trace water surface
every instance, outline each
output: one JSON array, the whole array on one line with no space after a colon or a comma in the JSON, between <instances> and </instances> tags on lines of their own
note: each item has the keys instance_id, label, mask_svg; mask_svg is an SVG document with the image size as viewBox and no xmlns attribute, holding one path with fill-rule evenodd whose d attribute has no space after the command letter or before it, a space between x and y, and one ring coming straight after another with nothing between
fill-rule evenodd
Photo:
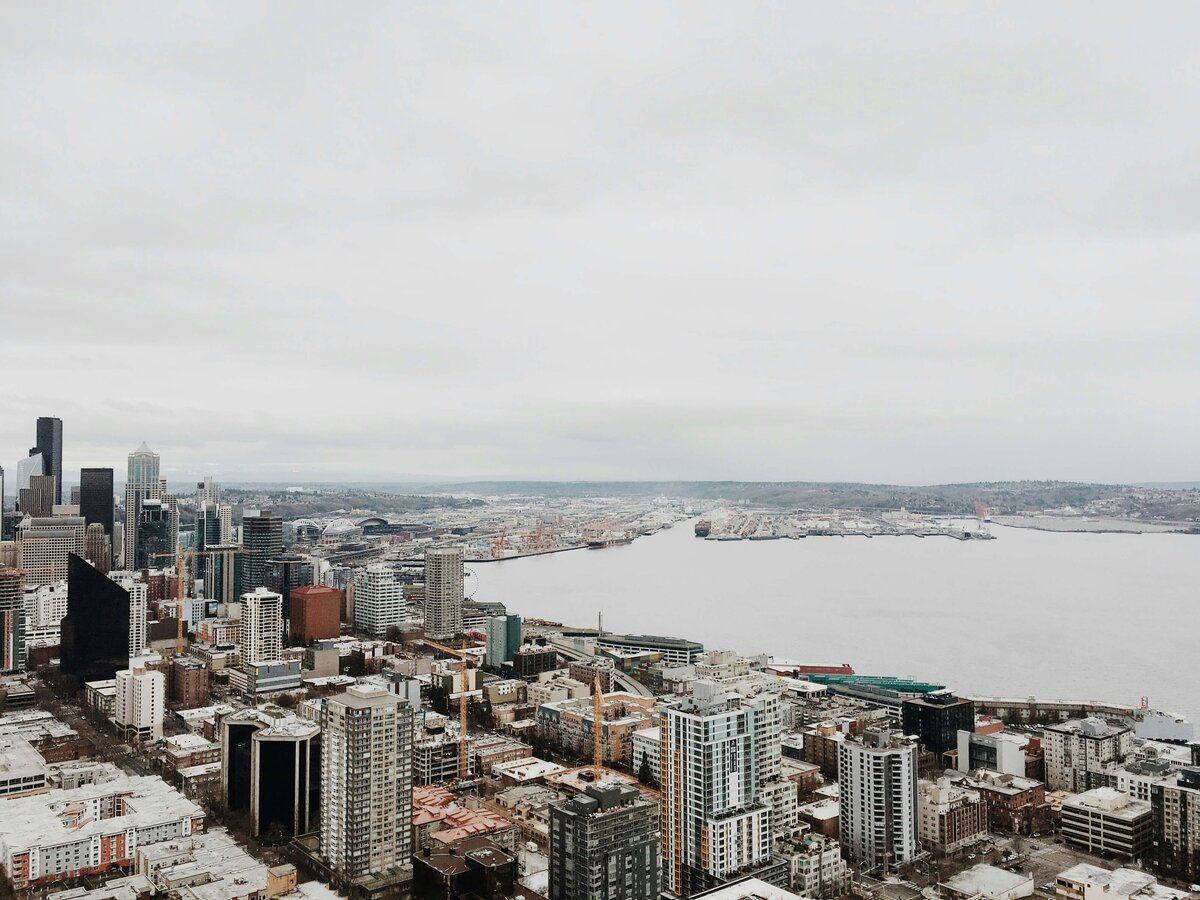
<instances>
[{"instance_id":1,"label":"water surface","mask_svg":"<svg viewBox=\"0 0 1200 900\"><path fill-rule=\"evenodd\" d=\"M625 546L478 564L479 598L505 601L511 611L579 625L594 623L602 610L605 630L666 634L702 641L707 647L770 653L814 662L851 663L859 673L899 675L942 682L956 690L994 695L1107 700L1135 705L1144 694L1155 708L1176 711L1200 722L1200 637L1197 626L1197 587L1200 574L1200 535L1062 534L993 526L997 540L961 542L941 537L813 537L801 540L720 542L695 539L690 522L681 525Z\"/></svg>"}]
</instances>

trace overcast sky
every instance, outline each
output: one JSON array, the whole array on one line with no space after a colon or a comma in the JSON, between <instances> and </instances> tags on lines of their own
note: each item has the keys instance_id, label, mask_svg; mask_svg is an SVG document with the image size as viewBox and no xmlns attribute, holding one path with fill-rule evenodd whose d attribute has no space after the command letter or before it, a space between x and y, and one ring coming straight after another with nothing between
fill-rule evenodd
<instances>
[{"instance_id":1,"label":"overcast sky","mask_svg":"<svg viewBox=\"0 0 1200 900\"><path fill-rule=\"evenodd\" d=\"M161 454L166 475L290 481L444 477L801 479L921 482L1033 477L1111 481L1200 479L1200 78L1195 5L696 3L154 4L8 4L0 31L0 348L0 462L11 473L32 442L37 414L64 418L68 483L82 464L116 466L144 439Z\"/></svg>"}]
</instances>

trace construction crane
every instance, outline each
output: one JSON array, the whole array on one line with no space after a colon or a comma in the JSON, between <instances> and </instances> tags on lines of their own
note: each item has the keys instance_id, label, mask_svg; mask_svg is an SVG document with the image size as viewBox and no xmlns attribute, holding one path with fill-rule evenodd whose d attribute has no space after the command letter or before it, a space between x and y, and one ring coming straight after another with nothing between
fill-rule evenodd
<instances>
[{"instance_id":1,"label":"construction crane","mask_svg":"<svg viewBox=\"0 0 1200 900\"><path fill-rule=\"evenodd\" d=\"M198 556L213 556L224 552L241 553L249 553L254 551L238 549L221 551L197 551L190 548L185 550L181 545L177 545L176 552L172 553L157 553L147 554L151 558L174 556L175 561L176 603L177 633L176 640L176 655L180 656L184 655L185 649L184 619L183 602L186 598L185 561L193 561ZM186 570L190 573L191 563Z\"/></svg>"},{"instance_id":2,"label":"construction crane","mask_svg":"<svg viewBox=\"0 0 1200 900\"><path fill-rule=\"evenodd\" d=\"M426 638L422 642L436 651L458 658L461 663L461 672L459 704L459 723L460 727L459 750L459 768L458 772L460 781L467 781L470 776L468 746L468 669L474 667L474 658L463 650L445 645Z\"/></svg>"},{"instance_id":3,"label":"construction crane","mask_svg":"<svg viewBox=\"0 0 1200 900\"><path fill-rule=\"evenodd\" d=\"M594 763L593 772L595 782L599 782L602 776L603 762L603 695L599 671L594 675L593 694L593 721Z\"/></svg>"}]
</instances>

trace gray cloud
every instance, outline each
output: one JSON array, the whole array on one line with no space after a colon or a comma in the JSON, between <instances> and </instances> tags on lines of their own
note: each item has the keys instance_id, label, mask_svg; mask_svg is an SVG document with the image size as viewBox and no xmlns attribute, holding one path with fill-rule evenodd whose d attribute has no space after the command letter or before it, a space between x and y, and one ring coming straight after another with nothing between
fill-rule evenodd
<instances>
[{"instance_id":1,"label":"gray cloud","mask_svg":"<svg viewBox=\"0 0 1200 900\"><path fill-rule=\"evenodd\" d=\"M0 397L0 462L24 455L38 413L66 419L67 465L117 464L144 439L161 452L171 477L374 479L404 475L898 480L912 482L985 478L1194 479L1200 403L1193 389L1200 332L1197 277L1200 111L1192 6L1095 4L853 5L756 4L440 5L203 4L185 9L127 2L92 20L46 5L10 10L0 37L0 341L7 375Z\"/></svg>"}]
</instances>

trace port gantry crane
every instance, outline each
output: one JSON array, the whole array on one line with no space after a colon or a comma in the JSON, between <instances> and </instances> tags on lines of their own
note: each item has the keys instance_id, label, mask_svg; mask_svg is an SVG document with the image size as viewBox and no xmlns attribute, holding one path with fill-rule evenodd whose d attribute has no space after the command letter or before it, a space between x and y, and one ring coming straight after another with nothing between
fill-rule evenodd
<instances>
[{"instance_id":1,"label":"port gantry crane","mask_svg":"<svg viewBox=\"0 0 1200 900\"><path fill-rule=\"evenodd\" d=\"M461 663L461 676L459 698L459 723L460 727L459 748L459 781L469 781L468 728L468 688L469 684L467 671L475 665L473 656L461 649L455 648L424 638L423 643L436 651L459 659Z\"/></svg>"}]
</instances>

